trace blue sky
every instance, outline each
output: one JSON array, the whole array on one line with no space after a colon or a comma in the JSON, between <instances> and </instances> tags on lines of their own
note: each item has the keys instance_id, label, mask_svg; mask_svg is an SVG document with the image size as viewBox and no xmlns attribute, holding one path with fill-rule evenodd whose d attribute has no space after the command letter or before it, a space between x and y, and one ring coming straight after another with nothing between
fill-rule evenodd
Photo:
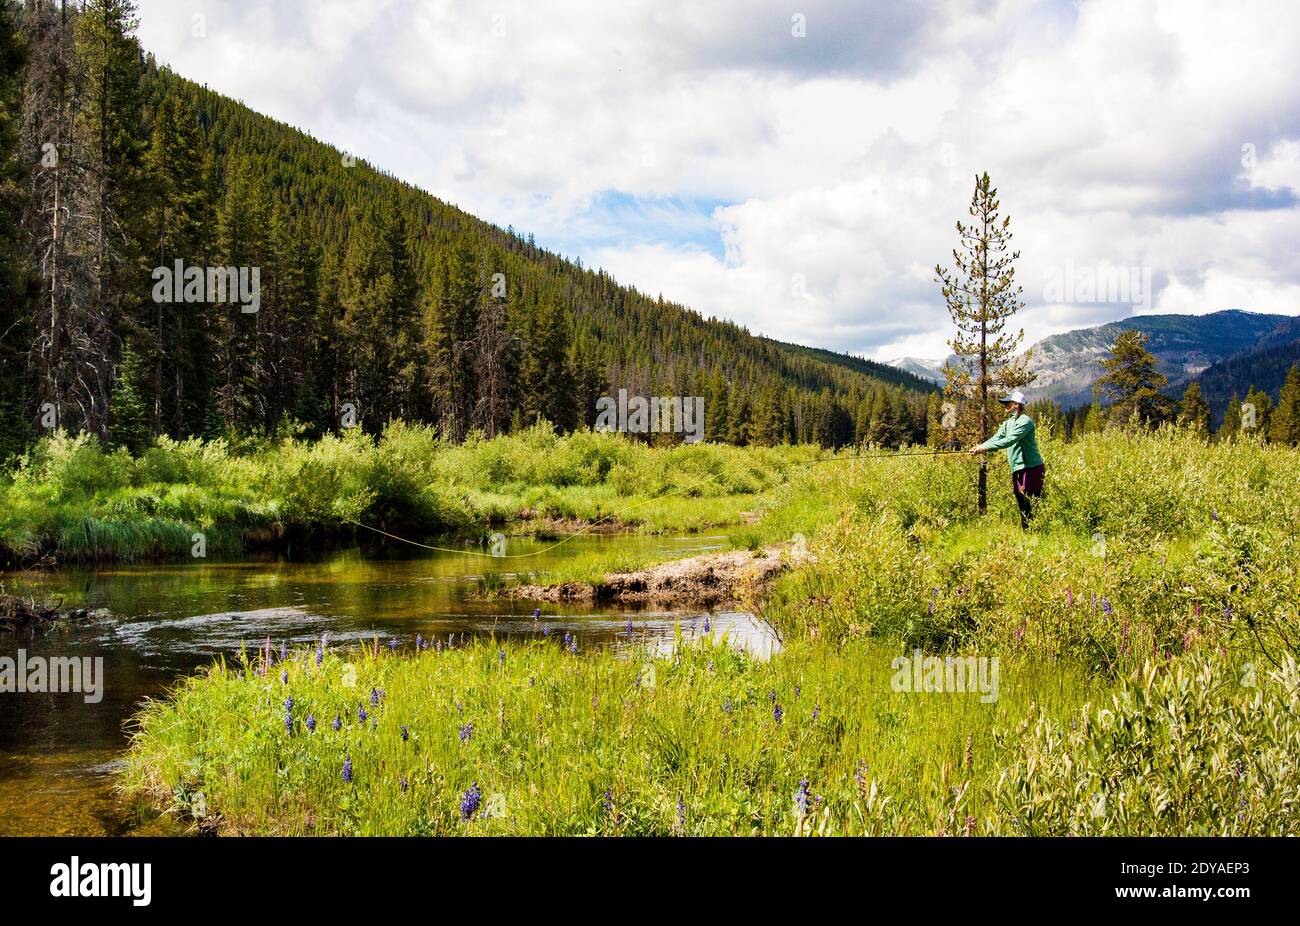
<instances>
[{"instance_id":1,"label":"blue sky","mask_svg":"<svg viewBox=\"0 0 1300 926\"><path fill-rule=\"evenodd\" d=\"M141 40L163 62L493 222L535 235L541 245L611 271L616 279L772 336L875 358L943 356L951 328L933 277L936 262L947 262L977 171L989 171L1013 220L1026 340L1142 312L1206 312L1229 308L1298 314L1300 297L1300 5L1200 0L982 0L777 3L766 0L463 3L450 0L140 0ZM1048 283L1067 272L1083 279L1119 271L1152 284L1111 301L1061 300Z\"/></svg>"}]
</instances>

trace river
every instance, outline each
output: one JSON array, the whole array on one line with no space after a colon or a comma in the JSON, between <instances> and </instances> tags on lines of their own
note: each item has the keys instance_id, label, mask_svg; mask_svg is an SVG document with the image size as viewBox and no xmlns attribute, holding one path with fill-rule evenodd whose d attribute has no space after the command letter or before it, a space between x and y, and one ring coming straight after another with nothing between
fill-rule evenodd
<instances>
[{"instance_id":1,"label":"river","mask_svg":"<svg viewBox=\"0 0 1300 926\"><path fill-rule=\"evenodd\" d=\"M177 831L171 819L130 809L115 795L115 773L128 742L128 721L144 698L162 696L174 682L224 654L228 657L272 640L274 646L309 643L326 635L333 646L374 638L412 648L417 635L444 641L459 634L534 634L547 627L557 641L571 631L585 648L660 641L669 646L679 625L687 639L711 630L755 651L768 651L773 644L768 630L748 612L660 611L546 603L535 625L532 602L484 599L481 590L484 575L511 576L522 562L531 571L547 569L569 557L600 550L682 557L727 547L725 535L663 536L610 534L578 536L563 544L511 537L509 554L536 553L526 559L505 559L465 553L425 552L408 547L349 548L305 557L266 556L239 560L73 567L0 575L7 592L33 591L63 598L66 606L97 609L89 619L68 622L45 634L0 634L0 656L83 656L103 657L102 701L87 704L83 694L0 693L0 835L162 834Z\"/></svg>"}]
</instances>

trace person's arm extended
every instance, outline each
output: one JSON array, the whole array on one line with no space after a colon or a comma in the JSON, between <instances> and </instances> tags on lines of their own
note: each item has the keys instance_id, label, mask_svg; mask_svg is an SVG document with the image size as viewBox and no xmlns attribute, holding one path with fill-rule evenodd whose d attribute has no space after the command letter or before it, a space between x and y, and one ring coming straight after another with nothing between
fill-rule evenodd
<instances>
[{"instance_id":1,"label":"person's arm extended","mask_svg":"<svg viewBox=\"0 0 1300 926\"><path fill-rule=\"evenodd\" d=\"M992 450L1003 449L1018 443L1031 426L1031 419L1023 415L1018 415L1014 421L1004 423L993 437L977 447L981 450Z\"/></svg>"}]
</instances>

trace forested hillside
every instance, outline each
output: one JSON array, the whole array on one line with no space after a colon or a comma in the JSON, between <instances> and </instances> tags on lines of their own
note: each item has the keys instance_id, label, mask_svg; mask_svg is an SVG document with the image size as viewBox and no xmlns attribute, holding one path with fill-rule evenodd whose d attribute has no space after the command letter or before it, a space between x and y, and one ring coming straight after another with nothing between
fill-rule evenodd
<instances>
[{"instance_id":1,"label":"forested hillside","mask_svg":"<svg viewBox=\"0 0 1300 926\"><path fill-rule=\"evenodd\" d=\"M451 440L476 430L492 436L546 418L563 431L594 423L596 398L615 394L704 396L706 438L734 443L924 441L929 397L922 382L870 361L778 343L615 282L608 274L544 250L527 234L493 226L303 133L157 65L134 40L134 5L127 0L90 0L82 13L53 2L1 0L0 51L5 60L0 148L0 283L5 301L0 320L0 455L14 452L47 430L90 431L107 444L139 449L159 435L243 436L295 428L314 435L355 423L374 433L394 418L433 423ZM213 267L256 270L260 289L256 311L246 311L226 292L179 285L187 270Z\"/></svg>"}]
</instances>

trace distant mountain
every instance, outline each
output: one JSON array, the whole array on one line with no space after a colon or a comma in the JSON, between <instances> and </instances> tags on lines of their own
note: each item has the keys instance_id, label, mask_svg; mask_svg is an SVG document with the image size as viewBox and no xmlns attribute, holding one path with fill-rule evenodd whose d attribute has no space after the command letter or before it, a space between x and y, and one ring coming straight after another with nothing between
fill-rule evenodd
<instances>
[{"instance_id":1,"label":"distant mountain","mask_svg":"<svg viewBox=\"0 0 1300 926\"><path fill-rule=\"evenodd\" d=\"M1033 345L1030 367L1038 376L1030 388L1036 398L1051 398L1067 408L1089 403L1092 399L1092 384L1102 375L1101 360L1107 356L1117 336L1125 330L1139 330L1148 336L1147 347L1157 358L1161 370L1169 379L1171 387L1186 384L1216 364L1256 349L1264 339L1274 335L1283 322L1295 321L1288 316L1227 310L1204 315L1142 315L1095 327L1081 329L1047 337Z\"/></svg>"},{"instance_id":2,"label":"distant mountain","mask_svg":"<svg viewBox=\"0 0 1300 926\"><path fill-rule=\"evenodd\" d=\"M772 342L793 355L806 357L864 375L878 381L917 391L930 391L936 382L942 382L942 377L922 376L913 370L901 369L891 363L887 364L829 350L773 340Z\"/></svg>"},{"instance_id":3,"label":"distant mountain","mask_svg":"<svg viewBox=\"0 0 1300 926\"><path fill-rule=\"evenodd\" d=\"M945 379L941 371L945 361L911 357L904 357L887 361L886 365L906 372L920 379L942 384Z\"/></svg>"},{"instance_id":4,"label":"distant mountain","mask_svg":"<svg viewBox=\"0 0 1300 926\"><path fill-rule=\"evenodd\" d=\"M1289 369L1300 362L1300 318L1287 318L1250 349L1225 360L1217 362L1199 374L1196 378L1211 409L1215 426L1222 420L1224 410L1234 394L1242 399L1252 386L1267 392L1275 403Z\"/></svg>"}]
</instances>

